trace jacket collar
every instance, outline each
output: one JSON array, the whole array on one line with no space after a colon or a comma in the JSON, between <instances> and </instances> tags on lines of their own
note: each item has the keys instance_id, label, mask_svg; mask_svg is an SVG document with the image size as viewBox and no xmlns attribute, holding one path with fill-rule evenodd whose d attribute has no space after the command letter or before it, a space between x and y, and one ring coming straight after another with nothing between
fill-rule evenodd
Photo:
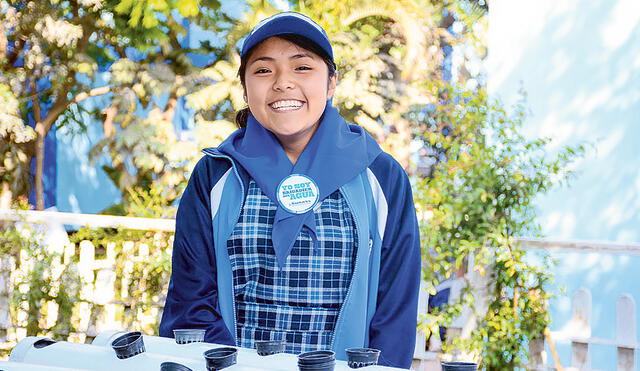
<instances>
[{"instance_id":1,"label":"jacket collar","mask_svg":"<svg viewBox=\"0 0 640 371\"><path fill-rule=\"evenodd\" d=\"M319 202L366 169L382 151L376 141L359 126L349 125L332 105L328 102L317 130L295 165L292 164L275 136L261 125L253 116L249 115L246 129L241 129L235 132L220 145L215 152L229 156L241 166L263 191L277 206L272 233L272 240L279 265L283 266L300 231L306 226L314 242L316 239L314 214L312 209L299 215L288 210L278 201L277 193L279 184L289 175L300 174L311 179L316 183L319 193Z\"/></svg>"}]
</instances>

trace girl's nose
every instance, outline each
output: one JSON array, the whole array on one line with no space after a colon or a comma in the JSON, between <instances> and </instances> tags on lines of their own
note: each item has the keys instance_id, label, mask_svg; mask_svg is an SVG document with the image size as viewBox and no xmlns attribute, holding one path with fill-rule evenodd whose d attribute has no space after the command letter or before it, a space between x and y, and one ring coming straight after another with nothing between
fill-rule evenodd
<instances>
[{"instance_id":1,"label":"girl's nose","mask_svg":"<svg viewBox=\"0 0 640 371\"><path fill-rule=\"evenodd\" d=\"M285 73L282 73L277 76L273 86L273 89L277 91L282 91L289 90L293 89L295 85L294 84L289 75Z\"/></svg>"}]
</instances>

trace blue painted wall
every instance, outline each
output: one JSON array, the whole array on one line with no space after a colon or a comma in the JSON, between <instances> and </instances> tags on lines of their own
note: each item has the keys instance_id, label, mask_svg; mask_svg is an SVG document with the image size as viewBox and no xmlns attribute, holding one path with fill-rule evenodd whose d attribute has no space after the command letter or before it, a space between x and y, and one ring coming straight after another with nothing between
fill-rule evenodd
<instances>
[{"instance_id":1,"label":"blue painted wall","mask_svg":"<svg viewBox=\"0 0 640 371\"><path fill-rule=\"evenodd\" d=\"M43 165L43 172L42 176L44 205L45 209L56 205L56 194L55 190L57 182L56 169L56 154L57 150L56 135L56 128L54 124L45 137L45 141ZM36 120L34 116L33 106L30 101L27 106L28 108L27 121L28 125L35 128ZM37 90L42 91L51 87L48 81L42 79L37 82L38 87ZM36 161L35 156L31 159L30 169L31 173L32 185L34 184L35 171L36 167ZM47 103L40 103L41 114L44 119L51 105ZM35 187L31 187L29 196L29 200L32 205L36 205L36 198ZM22 65L22 59L17 63Z\"/></svg>"},{"instance_id":2,"label":"blue painted wall","mask_svg":"<svg viewBox=\"0 0 640 371\"><path fill-rule=\"evenodd\" d=\"M102 122L85 113L76 112L80 120L86 125L87 129L85 133L78 133L78 128L73 126L63 127L58 131L57 172L57 207L59 211L81 213L97 213L120 201L120 193L100 166L107 163L106 157L93 164L89 163L88 154L91 148L103 138ZM92 98L81 103L86 110L101 109L109 105L111 94ZM102 72L96 86L102 86L107 83L108 73Z\"/></svg>"},{"instance_id":3,"label":"blue painted wall","mask_svg":"<svg viewBox=\"0 0 640 371\"><path fill-rule=\"evenodd\" d=\"M576 176L567 187L559 187L536 202L544 235L555 239L605 241L640 243L640 147L638 143L640 136L640 3L634 0L552 1L497 0L491 2L487 74L490 94L509 105L518 101L520 89L526 92L529 115L525 127L528 137L552 137L551 154L563 145L585 144L586 155L575 164ZM615 302L620 294L629 293L640 301L640 288L636 283L640 257L602 254L553 253L558 260L555 289L564 286L567 294L558 293L558 298L551 303L552 331L561 330L571 315L570 297L581 287L591 289L593 296L593 336L613 339L615 335ZM592 353L592 367L603 370L615 370L615 349L597 346ZM560 352L564 366L570 363L570 350L568 344L560 344Z\"/></svg>"}]
</instances>

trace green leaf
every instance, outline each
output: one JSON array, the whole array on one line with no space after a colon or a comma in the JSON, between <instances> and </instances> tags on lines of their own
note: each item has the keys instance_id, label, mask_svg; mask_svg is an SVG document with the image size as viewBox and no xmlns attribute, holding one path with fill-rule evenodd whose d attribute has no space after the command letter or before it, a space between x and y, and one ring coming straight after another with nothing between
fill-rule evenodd
<instances>
[{"instance_id":1,"label":"green leaf","mask_svg":"<svg viewBox=\"0 0 640 371\"><path fill-rule=\"evenodd\" d=\"M117 13L124 14L128 13L130 9L132 9L136 1L137 0L121 0L118 4L114 9Z\"/></svg>"},{"instance_id":2,"label":"green leaf","mask_svg":"<svg viewBox=\"0 0 640 371\"><path fill-rule=\"evenodd\" d=\"M199 12L199 0L179 0L176 5L180 13L184 17L189 17L196 16Z\"/></svg>"}]
</instances>

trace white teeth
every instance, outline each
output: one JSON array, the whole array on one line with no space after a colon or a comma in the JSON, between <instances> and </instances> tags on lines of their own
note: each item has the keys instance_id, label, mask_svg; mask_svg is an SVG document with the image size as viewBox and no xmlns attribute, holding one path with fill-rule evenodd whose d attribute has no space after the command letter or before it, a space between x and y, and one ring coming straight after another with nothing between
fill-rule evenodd
<instances>
[{"instance_id":1,"label":"white teeth","mask_svg":"<svg viewBox=\"0 0 640 371\"><path fill-rule=\"evenodd\" d=\"M291 110L296 109L302 106L303 103L299 101L295 100L282 100L272 103L271 106L272 108L280 110Z\"/></svg>"}]
</instances>

